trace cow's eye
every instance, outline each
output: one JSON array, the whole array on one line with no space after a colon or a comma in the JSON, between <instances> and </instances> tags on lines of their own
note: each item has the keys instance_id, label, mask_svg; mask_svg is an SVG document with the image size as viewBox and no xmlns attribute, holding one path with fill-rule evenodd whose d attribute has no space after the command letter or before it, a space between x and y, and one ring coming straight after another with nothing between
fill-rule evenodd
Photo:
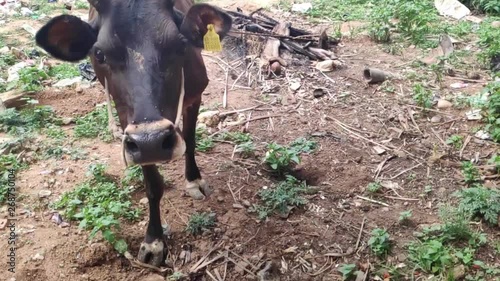
<instances>
[{"instance_id":1,"label":"cow's eye","mask_svg":"<svg viewBox=\"0 0 500 281\"><path fill-rule=\"evenodd\" d=\"M102 64L106 62L106 56L105 56L103 51L101 49L97 48L94 51L94 55L96 59L99 64Z\"/></svg>"}]
</instances>

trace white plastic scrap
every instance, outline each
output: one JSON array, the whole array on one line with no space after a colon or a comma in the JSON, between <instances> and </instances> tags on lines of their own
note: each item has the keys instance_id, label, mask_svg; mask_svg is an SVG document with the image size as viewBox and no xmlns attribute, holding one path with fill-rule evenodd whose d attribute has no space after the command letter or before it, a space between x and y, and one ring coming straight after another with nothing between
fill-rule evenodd
<instances>
[{"instance_id":1,"label":"white plastic scrap","mask_svg":"<svg viewBox=\"0 0 500 281\"><path fill-rule=\"evenodd\" d=\"M434 0L434 4L440 15L444 16L448 16L453 18L459 20L470 14L470 10L465 6L457 0Z\"/></svg>"},{"instance_id":2,"label":"white plastic scrap","mask_svg":"<svg viewBox=\"0 0 500 281\"><path fill-rule=\"evenodd\" d=\"M299 4L294 4L292 7L292 11L294 12L305 13L312 9L312 4L310 3L297 3Z\"/></svg>"}]
</instances>

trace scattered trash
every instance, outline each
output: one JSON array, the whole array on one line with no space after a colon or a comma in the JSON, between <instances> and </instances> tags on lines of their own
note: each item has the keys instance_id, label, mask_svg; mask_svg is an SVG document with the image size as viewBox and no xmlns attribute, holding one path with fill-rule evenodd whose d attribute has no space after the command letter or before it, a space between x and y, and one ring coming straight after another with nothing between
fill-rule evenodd
<instances>
[{"instance_id":1,"label":"scattered trash","mask_svg":"<svg viewBox=\"0 0 500 281\"><path fill-rule=\"evenodd\" d=\"M55 3L58 1L56 0L49 0L46 2L51 3Z\"/></svg>"},{"instance_id":2,"label":"scattered trash","mask_svg":"<svg viewBox=\"0 0 500 281\"><path fill-rule=\"evenodd\" d=\"M96 75L94 70L92 66L89 62L85 62L78 65L78 66L80 73L81 76L90 81L94 81L96 79Z\"/></svg>"},{"instance_id":3,"label":"scattered trash","mask_svg":"<svg viewBox=\"0 0 500 281\"><path fill-rule=\"evenodd\" d=\"M491 137L489 133L482 130L478 130L480 131L476 132L474 136L477 138L481 139L482 140L491 140Z\"/></svg>"},{"instance_id":4,"label":"scattered trash","mask_svg":"<svg viewBox=\"0 0 500 281\"><path fill-rule=\"evenodd\" d=\"M445 109L450 108L452 107L452 103L446 100L442 99L440 99L439 101L438 99L437 108L440 109Z\"/></svg>"},{"instance_id":5,"label":"scattered trash","mask_svg":"<svg viewBox=\"0 0 500 281\"><path fill-rule=\"evenodd\" d=\"M453 18L459 20L470 14L470 10L464 5L457 0L435 0L434 3L435 6L441 16L448 16Z\"/></svg>"},{"instance_id":6,"label":"scattered trash","mask_svg":"<svg viewBox=\"0 0 500 281\"><path fill-rule=\"evenodd\" d=\"M21 15L25 17L29 17L29 16L33 15L33 10L32 12L29 8L25 7L22 7L20 11Z\"/></svg>"},{"instance_id":7,"label":"scattered trash","mask_svg":"<svg viewBox=\"0 0 500 281\"><path fill-rule=\"evenodd\" d=\"M30 59L34 59L38 57L40 57L40 52L38 50L34 49L32 49L27 55Z\"/></svg>"},{"instance_id":8,"label":"scattered trash","mask_svg":"<svg viewBox=\"0 0 500 281\"><path fill-rule=\"evenodd\" d=\"M328 59L330 60L321 61L316 64L315 68L323 72L330 72L342 66L343 65L339 62L340 61Z\"/></svg>"},{"instance_id":9,"label":"scattered trash","mask_svg":"<svg viewBox=\"0 0 500 281\"><path fill-rule=\"evenodd\" d=\"M481 109L475 109L467 112L466 111L466 116L467 120L482 120Z\"/></svg>"},{"instance_id":10,"label":"scattered trash","mask_svg":"<svg viewBox=\"0 0 500 281\"><path fill-rule=\"evenodd\" d=\"M22 28L33 36L35 36L37 31L31 26L27 24L23 24L25 25L22 25Z\"/></svg>"},{"instance_id":11,"label":"scattered trash","mask_svg":"<svg viewBox=\"0 0 500 281\"><path fill-rule=\"evenodd\" d=\"M471 15L467 16L466 15L465 19L471 22L478 24L482 22L483 21L482 19L475 16L469 16Z\"/></svg>"},{"instance_id":12,"label":"scattered trash","mask_svg":"<svg viewBox=\"0 0 500 281\"><path fill-rule=\"evenodd\" d=\"M80 82L81 82L82 78L80 77L77 77L73 78L69 78L63 79L54 84L53 83L53 87L63 88L66 87L70 87L75 85Z\"/></svg>"},{"instance_id":13,"label":"scattered trash","mask_svg":"<svg viewBox=\"0 0 500 281\"><path fill-rule=\"evenodd\" d=\"M296 92L294 91L297 91L299 88L300 90L301 84L300 82L291 82L289 87L292 91Z\"/></svg>"},{"instance_id":14,"label":"scattered trash","mask_svg":"<svg viewBox=\"0 0 500 281\"><path fill-rule=\"evenodd\" d=\"M18 72L22 69L28 66L29 65L25 62L20 62L10 67L7 71L8 75L7 82L11 82L15 81L19 79L19 75Z\"/></svg>"},{"instance_id":15,"label":"scattered trash","mask_svg":"<svg viewBox=\"0 0 500 281\"><path fill-rule=\"evenodd\" d=\"M386 151L386 150L379 146L374 146L373 149L374 150L376 154L380 155L385 153Z\"/></svg>"},{"instance_id":16,"label":"scattered trash","mask_svg":"<svg viewBox=\"0 0 500 281\"><path fill-rule=\"evenodd\" d=\"M311 3L296 3L298 4L293 4L292 9L290 9L294 12L305 13L311 10L313 6L312 5Z\"/></svg>"},{"instance_id":17,"label":"scattered trash","mask_svg":"<svg viewBox=\"0 0 500 281\"><path fill-rule=\"evenodd\" d=\"M459 83L454 83L449 86L453 89L460 89L468 87L468 84L464 83L463 83L457 82Z\"/></svg>"},{"instance_id":18,"label":"scattered trash","mask_svg":"<svg viewBox=\"0 0 500 281\"><path fill-rule=\"evenodd\" d=\"M393 75L390 73L379 69L373 68L365 68L363 72L364 77L370 85L371 84L383 82L387 79L391 78Z\"/></svg>"},{"instance_id":19,"label":"scattered trash","mask_svg":"<svg viewBox=\"0 0 500 281\"><path fill-rule=\"evenodd\" d=\"M0 48L0 54L5 54L9 53L10 50L8 46L3 46L5 47Z\"/></svg>"}]
</instances>

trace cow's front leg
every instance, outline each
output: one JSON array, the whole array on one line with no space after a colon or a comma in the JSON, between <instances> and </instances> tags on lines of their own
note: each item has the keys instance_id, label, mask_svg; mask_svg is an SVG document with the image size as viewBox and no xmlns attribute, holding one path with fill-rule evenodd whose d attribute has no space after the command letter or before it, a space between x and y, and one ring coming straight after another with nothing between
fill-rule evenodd
<instances>
[{"instance_id":1,"label":"cow's front leg","mask_svg":"<svg viewBox=\"0 0 500 281\"><path fill-rule=\"evenodd\" d=\"M165 187L163 179L155 165L149 165L147 166L142 166L147 197L149 201L149 222L144 240L141 244L138 255L138 259L142 262L156 266L160 266L166 257L166 242L163 235L163 231L160 216L160 202L164 192L164 187Z\"/></svg>"},{"instance_id":2,"label":"cow's front leg","mask_svg":"<svg viewBox=\"0 0 500 281\"><path fill-rule=\"evenodd\" d=\"M185 162L185 176L187 181L186 190L189 196L196 200L203 200L212 193L206 181L202 178L198 167L196 163L195 156L196 138L195 140L196 132L196 125L201 99L185 109L183 113L183 135L186 143Z\"/></svg>"}]
</instances>

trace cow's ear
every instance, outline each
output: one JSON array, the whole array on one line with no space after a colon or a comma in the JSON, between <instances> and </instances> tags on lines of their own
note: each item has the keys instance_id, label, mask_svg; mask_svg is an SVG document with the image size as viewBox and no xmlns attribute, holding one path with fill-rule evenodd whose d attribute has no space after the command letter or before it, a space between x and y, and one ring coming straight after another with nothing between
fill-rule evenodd
<instances>
[{"instance_id":1,"label":"cow's ear","mask_svg":"<svg viewBox=\"0 0 500 281\"><path fill-rule=\"evenodd\" d=\"M207 25L213 24L221 40L224 38L231 28L232 23L232 19L228 14L217 8L207 4L196 4L191 7L185 16L180 29L181 33L196 47L203 48L203 38L207 31Z\"/></svg>"},{"instance_id":2,"label":"cow's ear","mask_svg":"<svg viewBox=\"0 0 500 281\"><path fill-rule=\"evenodd\" d=\"M35 39L37 44L55 58L66 61L75 62L84 59L88 54L97 39L97 32L87 23L75 16L69 15L60 15L52 19L41 28L36 34Z\"/></svg>"}]
</instances>

